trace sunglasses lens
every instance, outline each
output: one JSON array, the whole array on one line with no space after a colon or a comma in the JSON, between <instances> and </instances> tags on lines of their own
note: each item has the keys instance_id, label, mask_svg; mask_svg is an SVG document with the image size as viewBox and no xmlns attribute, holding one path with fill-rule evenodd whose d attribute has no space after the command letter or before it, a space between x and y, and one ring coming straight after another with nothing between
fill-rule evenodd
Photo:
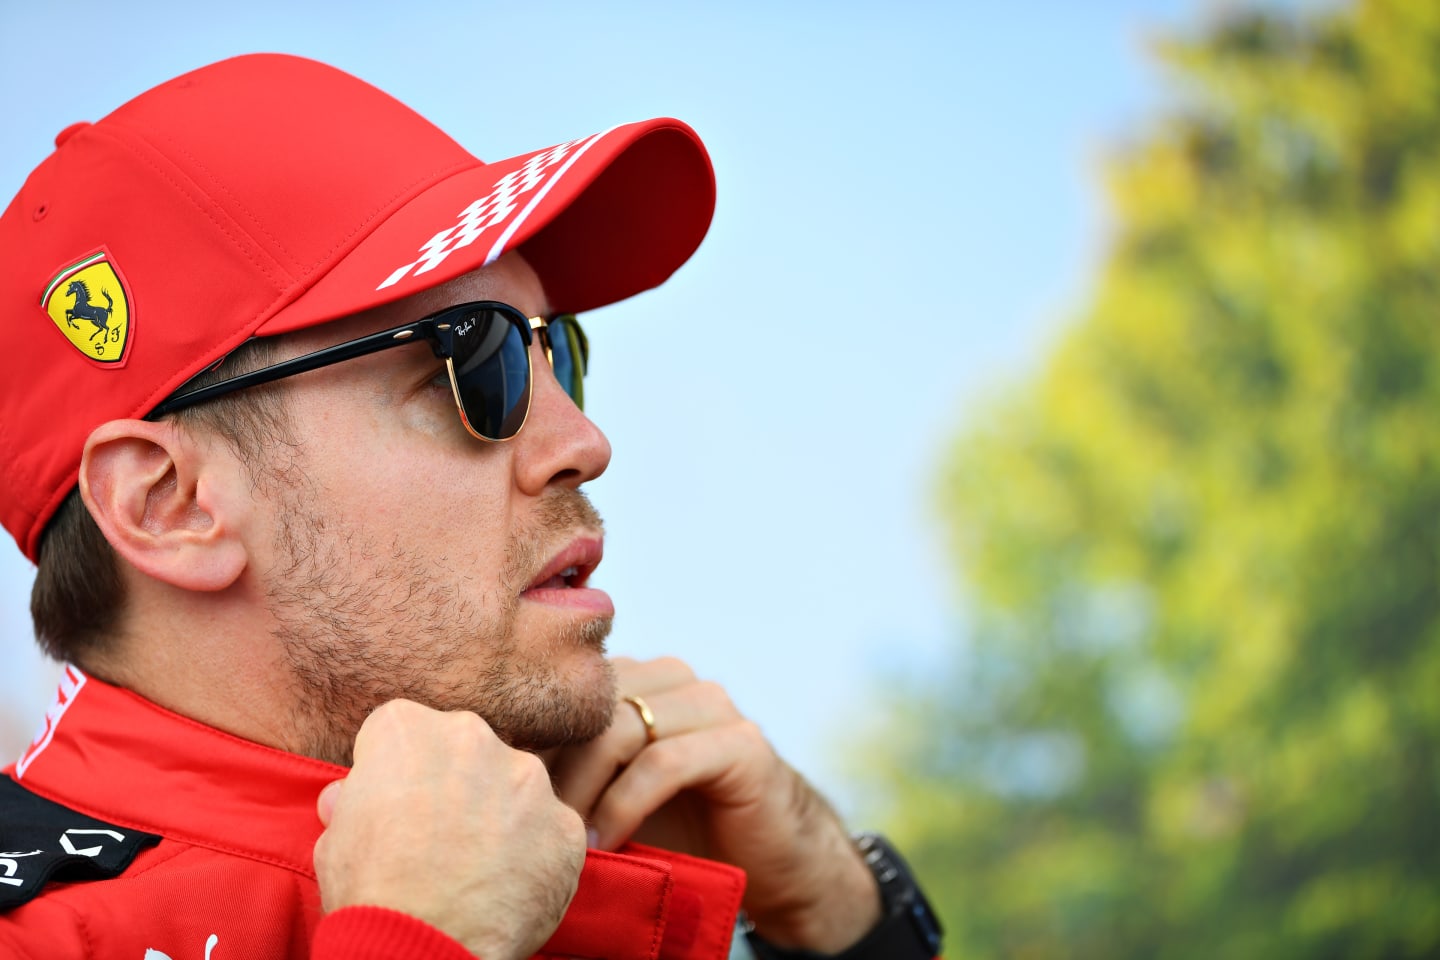
<instances>
[{"instance_id":1,"label":"sunglasses lens","mask_svg":"<svg viewBox=\"0 0 1440 960\"><path fill-rule=\"evenodd\" d=\"M464 416L472 430L488 439L501 440L515 435L524 423L529 406L530 384L529 354L521 329L506 313L490 308L468 309L453 321L454 354L451 361L453 378Z\"/></svg>"},{"instance_id":2,"label":"sunglasses lens","mask_svg":"<svg viewBox=\"0 0 1440 960\"><path fill-rule=\"evenodd\" d=\"M576 318L572 315L562 315L550 321L547 330L550 338L553 372L558 382L580 409L584 409L583 381L588 363L588 344Z\"/></svg>"}]
</instances>

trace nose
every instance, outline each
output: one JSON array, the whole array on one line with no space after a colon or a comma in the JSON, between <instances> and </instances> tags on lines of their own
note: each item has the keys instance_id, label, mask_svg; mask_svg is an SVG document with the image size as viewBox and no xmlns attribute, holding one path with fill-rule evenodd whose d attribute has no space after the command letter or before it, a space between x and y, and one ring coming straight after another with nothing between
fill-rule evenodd
<instances>
[{"instance_id":1,"label":"nose","mask_svg":"<svg viewBox=\"0 0 1440 960\"><path fill-rule=\"evenodd\" d=\"M531 405L525 426L514 439L516 480L520 489L528 495L539 496L552 484L576 487L601 475L608 466L611 454L610 443L603 433L577 406L556 380L538 336L530 348L533 377Z\"/></svg>"}]
</instances>

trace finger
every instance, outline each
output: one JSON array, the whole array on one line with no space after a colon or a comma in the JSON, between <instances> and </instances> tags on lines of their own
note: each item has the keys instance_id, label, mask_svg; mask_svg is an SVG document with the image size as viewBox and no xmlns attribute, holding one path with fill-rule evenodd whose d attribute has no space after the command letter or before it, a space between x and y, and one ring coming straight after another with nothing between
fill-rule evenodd
<instances>
[{"instance_id":1,"label":"finger","mask_svg":"<svg viewBox=\"0 0 1440 960\"><path fill-rule=\"evenodd\" d=\"M383 752L385 744L392 738L403 735L407 726L421 719L424 714L435 712L415 702L397 699L389 701L372 710L363 722L356 735L352 756L352 765L359 765L372 749Z\"/></svg>"},{"instance_id":2,"label":"finger","mask_svg":"<svg viewBox=\"0 0 1440 960\"><path fill-rule=\"evenodd\" d=\"M328 876L328 861L332 839L328 829L317 840L312 850L312 864L318 879ZM323 911L329 913L333 905L329 892L328 884L321 883L320 888Z\"/></svg>"},{"instance_id":3,"label":"finger","mask_svg":"<svg viewBox=\"0 0 1440 960\"><path fill-rule=\"evenodd\" d=\"M772 754L758 727L746 720L729 725L686 734L655 743L645 750L607 787L591 812L590 823L596 834L598 848L612 850L630 837L645 819L683 790L694 789L706 795L713 805L742 806L762 801L764 792L756 763Z\"/></svg>"},{"instance_id":4,"label":"finger","mask_svg":"<svg viewBox=\"0 0 1440 960\"><path fill-rule=\"evenodd\" d=\"M336 803L339 797L343 781L342 779L331 782L324 787L317 797L317 812L322 825L328 828L332 820Z\"/></svg>"},{"instance_id":5,"label":"finger","mask_svg":"<svg viewBox=\"0 0 1440 960\"><path fill-rule=\"evenodd\" d=\"M633 703L617 703L614 722L605 734L583 747L565 751L551 771L558 797L587 817L601 794L620 769L634 760L649 742L645 725ZM713 682L695 681L679 688L644 697L653 715L657 741L713 727L731 724L743 718L722 686Z\"/></svg>"},{"instance_id":6,"label":"finger","mask_svg":"<svg viewBox=\"0 0 1440 960\"><path fill-rule=\"evenodd\" d=\"M643 695L643 700L650 709L655 740L664 739L715 726L732 723L743 718L725 688L716 682L694 680L682 686ZM637 705L622 700L617 706L617 715L611 729L622 728L626 742L636 744L631 756L648 742L650 735ZM626 696L640 696L628 692Z\"/></svg>"},{"instance_id":7,"label":"finger","mask_svg":"<svg viewBox=\"0 0 1440 960\"><path fill-rule=\"evenodd\" d=\"M661 657L644 661L638 661L627 658L615 658L611 662L615 670L620 696L633 695L645 696L693 683L697 679L693 669L683 661L674 657Z\"/></svg>"}]
</instances>

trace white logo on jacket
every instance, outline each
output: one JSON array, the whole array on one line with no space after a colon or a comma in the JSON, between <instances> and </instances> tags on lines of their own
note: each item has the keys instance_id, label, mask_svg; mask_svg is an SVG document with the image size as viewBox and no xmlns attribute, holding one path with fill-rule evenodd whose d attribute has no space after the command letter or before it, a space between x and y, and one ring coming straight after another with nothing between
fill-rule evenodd
<instances>
[{"instance_id":1,"label":"white logo on jacket","mask_svg":"<svg viewBox=\"0 0 1440 960\"><path fill-rule=\"evenodd\" d=\"M69 854L94 858L102 852L103 846L98 845L81 848L76 848L71 837L92 836L108 836L118 841L124 841L125 835L117 831L105 829L87 829L73 828L65 831L60 838L61 847Z\"/></svg>"},{"instance_id":2,"label":"white logo on jacket","mask_svg":"<svg viewBox=\"0 0 1440 960\"><path fill-rule=\"evenodd\" d=\"M23 885L26 880L22 877L16 877L15 874L19 867L18 859L41 854L41 849L27 852L0 852L0 870L4 875L0 877L0 883L18 887Z\"/></svg>"},{"instance_id":3,"label":"white logo on jacket","mask_svg":"<svg viewBox=\"0 0 1440 960\"><path fill-rule=\"evenodd\" d=\"M170 956L158 950L152 948L147 950L144 956L144 960L173 960ZM218 943L218 936L212 933L207 939L205 949L204 960L210 960L212 951Z\"/></svg>"}]
</instances>

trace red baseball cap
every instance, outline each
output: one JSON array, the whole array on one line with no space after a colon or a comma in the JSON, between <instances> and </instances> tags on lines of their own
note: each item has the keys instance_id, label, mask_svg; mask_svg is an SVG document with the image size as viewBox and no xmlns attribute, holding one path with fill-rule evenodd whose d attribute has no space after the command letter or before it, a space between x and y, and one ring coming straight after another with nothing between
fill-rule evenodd
<instances>
[{"instance_id":1,"label":"red baseball cap","mask_svg":"<svg viewBox=\"0 0 1440 960\"><path fill-rule=\"evenodd\" d=\"M183 383L253 336L274 335L323 323L433 287L519 248L539 276L556 311L578 311L610 303L660 284L691 256L708 229L714 206L714 175L704 146L688 126L671 118L634 123L503 161L483 163L414 111L361 80L324 64L285 55L251 55L206 66L147 91L94 124L77 124L59 133L55 151L33 172L0 219L0 519L32 561L46 522L76 483L83 445L91 430L107 420L142 417Z\"/></svg>"}]
</instances>

